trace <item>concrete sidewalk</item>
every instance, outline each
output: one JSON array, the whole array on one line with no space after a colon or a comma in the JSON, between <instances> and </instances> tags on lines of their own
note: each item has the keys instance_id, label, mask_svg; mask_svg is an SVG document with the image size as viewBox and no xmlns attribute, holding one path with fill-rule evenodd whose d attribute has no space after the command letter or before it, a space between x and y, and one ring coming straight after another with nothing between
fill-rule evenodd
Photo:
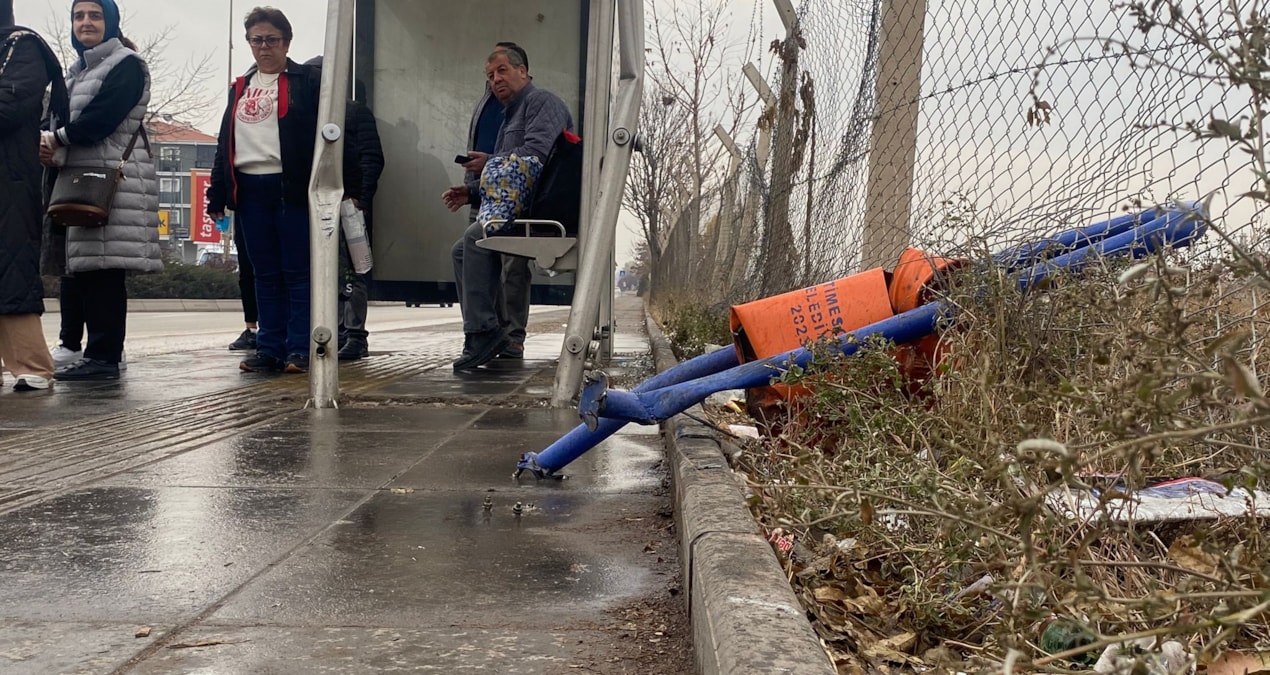
<instances>
[{"instance_id":1,"label":"concrete sidewalk","mask_svg":"<svg viewBox=\"0 0 1270 675\"><path fill-rule=\"evenodd\" d=\"M541 449L577 423L575 412L545 409L561 337L557 323L530 339L525 363L499 364L477 375L456 375L448 368L462 341L451 326L376 335L371 359L340 368L347 403L339 410L304 410L306 378L240 374L233 368L240 356L221 350L137 359L117 383L58 383L52 392L14 393L8 377L0 397L0 673L325 673L330 672L687 673L693 664L663 452L657 429L631 427L568 467L562 483L510 478L520 452ZM648 345L638 298L618 297L615 373L647 364Z\"/></svg>"},{"instance_id":2,"label":"concrete sidewalk","mask_svg":"<svg viewBox=\"0 0 1270 675\"><path fill-rule=\"evenodd\" d=\"M139 299L133 298L128 300L128 311L133 313L138 312L233 312L237 313L242 311L242 301L237 299ZM56 298L44 298L45 313L61 313L60 301ZM398 301L371 301L371 305L387 306L404 304Z\"/></svg>"}]
</instances>

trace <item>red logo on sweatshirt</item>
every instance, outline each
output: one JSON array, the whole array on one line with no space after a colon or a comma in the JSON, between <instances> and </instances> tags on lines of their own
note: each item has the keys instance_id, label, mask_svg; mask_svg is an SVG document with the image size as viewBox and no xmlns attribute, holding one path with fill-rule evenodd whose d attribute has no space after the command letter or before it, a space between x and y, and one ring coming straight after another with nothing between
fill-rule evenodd
<instances>
[{"instance_id":1,"label":"red logo on sweatshirt","mask_svg":"<svg viewBox=\"0 0 1270 675\"><path fill-rule=\"evenodd\" d=\"M237 110L237 117L240 122L247 124L258 124L264 122L274 115L275 107L274 94L275 96L277 89L266 89L255 87L250 87L244 93Z\"/></svg>"}]
</instances>

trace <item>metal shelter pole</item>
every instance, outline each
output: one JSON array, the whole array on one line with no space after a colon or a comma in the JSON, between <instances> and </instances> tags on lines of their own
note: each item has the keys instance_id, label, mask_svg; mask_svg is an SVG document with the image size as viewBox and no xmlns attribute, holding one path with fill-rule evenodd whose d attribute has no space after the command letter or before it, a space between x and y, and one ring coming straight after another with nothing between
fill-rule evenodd
<instances>
[{"instance_id":1,"label":"metal shelter pole","mask_svg":"<svg viewBox=\"0 0 1270 675\"><path fill-rule=\"evenodd\" d=\"M602 294L611 287L613 248L623 189L628 175L642 93L644 36L642 0L616 0L620 65L617 94L612 108L611 131L607 135L593 134L590 143L606 143L594 206L583 214L589 217L578 266L574 296L553 389L552 402L553 407L568 407L580 390L587 357L595 332ZM592 100L591 91L608 91L608 72L596 73L589 69L588 100ZM596 164L587 163L587 171L594 172ZM603 44L596 44L599 49L612 48Z\"/></svg>"},{"instance_id":2,"label":"metal shelter pole","mask_svg":"<svg viewBox=\"0 0 1270 675\"><path fill-rule=\"evenodd\" d=\"M315 140L314 162L309 185L311 286L310 385L310 403L317 408L337 407L339 390L338 367L334 338L337 325L337 295L339 211L344 192L342 167L345 114L352 53L354 0L329 0L318 118L319 132Z\"/></svg>"}]
</instances>

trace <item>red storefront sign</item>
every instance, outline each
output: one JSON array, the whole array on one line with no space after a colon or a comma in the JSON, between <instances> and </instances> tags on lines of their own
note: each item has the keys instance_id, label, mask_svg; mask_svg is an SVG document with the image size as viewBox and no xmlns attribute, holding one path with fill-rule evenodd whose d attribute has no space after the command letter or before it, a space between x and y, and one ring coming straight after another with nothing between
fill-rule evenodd
<instances>
[{"instance_id":1,"label":"red storefront sign","mask_svg":"<svg viewBox=\"0 0 1270 675\"><path fill-rule=\"evenodd\" d=\"M221 234L217 229L215 221L206 212L206 194L210 184L210 174L193 172L191 176L191 212L190 235L191 240L200 243L221 243Z\"/></svg>"}]
</instances>

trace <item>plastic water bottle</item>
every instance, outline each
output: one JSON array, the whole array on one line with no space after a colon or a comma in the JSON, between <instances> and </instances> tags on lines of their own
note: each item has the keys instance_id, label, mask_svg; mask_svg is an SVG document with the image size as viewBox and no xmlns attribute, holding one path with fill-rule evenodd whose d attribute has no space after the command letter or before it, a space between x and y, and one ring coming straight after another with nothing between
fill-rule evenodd
<instances>
[{"instance_id":1,"label":"plastic water bottle","mask_svg":"<svg viewBox=\"0 0 1270 675\"><path fill-rule=\"evenodd\" d=\"M353 269L356 274L365 274L373 268L373 262L371 250L366 234L364 216L351 199L341 202L341 224Z\"/></svg>"}]
</instances>

